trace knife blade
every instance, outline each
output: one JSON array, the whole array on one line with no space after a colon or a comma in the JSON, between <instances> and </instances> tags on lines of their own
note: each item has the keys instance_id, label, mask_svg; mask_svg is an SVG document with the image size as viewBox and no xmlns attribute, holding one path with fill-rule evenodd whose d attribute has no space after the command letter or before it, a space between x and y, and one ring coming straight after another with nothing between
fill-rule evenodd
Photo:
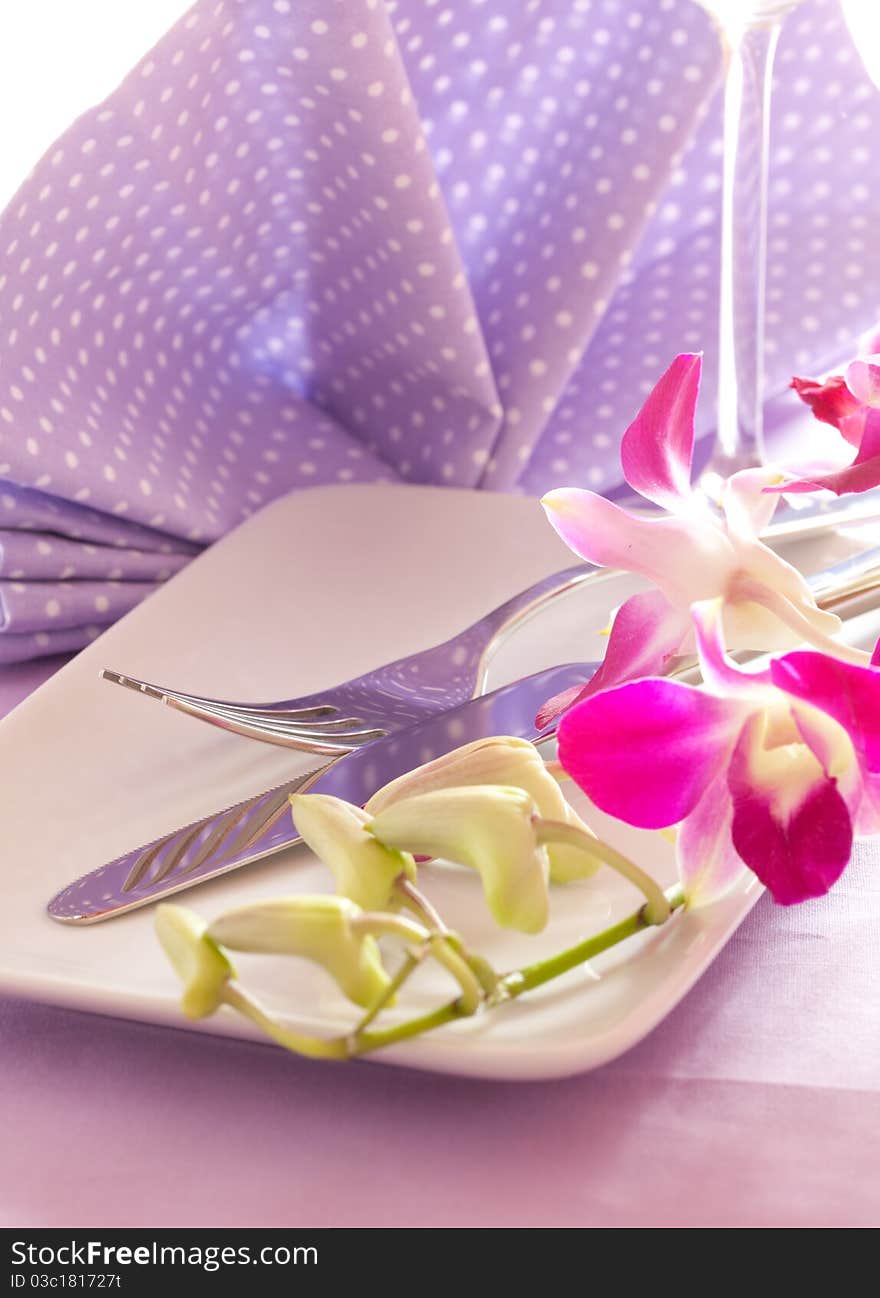
<instances>
[{"instance_id":1,"label":"knife blade","mask_svg":"<svg viewBox=\"0 0 880 1298\"><path fill-rule=\"evenodd\" d=\"M165 835L83 875L55 895L46 907L51 918L66 924L90 924L115 917L289 848L301 841L290 815L289 798L295 792L329 793L360 805L387 782L423 763L478 738L500 733L535 739L534 717L541 704L549 697L589 678L599 663L565 664L534 674L339 757L332 762Z\"/></svg>"}]
</instances>

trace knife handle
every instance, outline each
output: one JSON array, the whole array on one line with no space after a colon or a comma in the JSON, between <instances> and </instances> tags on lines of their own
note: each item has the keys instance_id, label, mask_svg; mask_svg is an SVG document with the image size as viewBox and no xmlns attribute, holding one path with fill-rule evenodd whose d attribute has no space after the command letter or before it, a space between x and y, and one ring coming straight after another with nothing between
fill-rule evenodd
<instances>
[{"instance_id":1,"label":"knife handle","mask_svg":"<svg viewBox=\"0 0 880 1298\"><path fill-rule=\"evenodd\" d=\"M193 885L207 875L214 877L297 844L301 839L294 827L289 808L290 795L310 788L334 763L325 766L203 818L124 855L72 882L48 903L48 913L59 922L74 924L94 923L138 907Z\"/></svg>"}]
</instances>

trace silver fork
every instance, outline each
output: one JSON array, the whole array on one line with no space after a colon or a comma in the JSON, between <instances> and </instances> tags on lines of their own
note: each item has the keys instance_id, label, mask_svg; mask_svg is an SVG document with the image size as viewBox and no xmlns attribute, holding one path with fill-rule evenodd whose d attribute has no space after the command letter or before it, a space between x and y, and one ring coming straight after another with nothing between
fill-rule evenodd
<instances>
[{"instance_id":1,"label":"silver fork","mask_svg":"<svg viewBox=\"0 0 880 1298\"><path fill-rule=\"evenodd\" d=\"M101 669L102 678L143 694L187 714L243 736L291 748L325 754L340 754L462 703L485 692L489 661L505 638L558 597L589 581L591 585L618 575L610 570L581 565L550 575L516 595L449 640L431 648L394 661L330 689L307 696L265 704L244 703L208 698L167 688L108 669ZM880 548L873 548L852 557L809 579L817 604L826 609L851 611L861 598L880 587Z\"/></svg>"},{"instance_id":2,"label":"silver fork","mask_svg":"<svg viewBox=\"0 0 880 1298\"><path fill-rule=\"evenodd\" d=\"M187 714L243 736L286 747L326 754L341 754L465 702L485 692L489 660L507 636L559 596L587 582L596 583L610 576L608 571L581 564L549 576L522 591L443 643L384 665L337 686L308 696L261 704L214 699L164 687L106 668L99 674L106 680L143 694Z\"/></svg>"}]
</instances>

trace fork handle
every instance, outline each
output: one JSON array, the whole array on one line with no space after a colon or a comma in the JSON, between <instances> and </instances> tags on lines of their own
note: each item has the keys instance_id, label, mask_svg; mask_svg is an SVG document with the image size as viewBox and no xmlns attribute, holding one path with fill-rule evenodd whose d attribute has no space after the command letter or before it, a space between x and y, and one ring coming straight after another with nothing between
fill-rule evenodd
<instances>
[{"instance_id":1,"label":"fork handle","mask_svg":"<svg viewBox=\"0 0 880 1298\"><path fill-rule=\"evenodd\" d=\"M880 547L874 547L856 554L809 578L808 583L819 607L827 611L835 611L839 608L852 605L863 596L875 593L880 583Z\"/></svg>"},{"instance_id":2,"label":"fork handle","mask_svg":"<svg viewBox=\"0 0 880 1298\"><path fill-rule=\"evenodd\" d=\"M488 670L492 657L512 632L525 624L558 597L588 582L595 584L619 575L611 569L600 568L587 564L579 564L549 575L513 596L483 617L471 627L452 638L448 643L464 646L469 638L473 638L473 648L480 651L473 693L474 698L486 691Z\"/></svg>"},{"instance_id":3,"label":"fork handle","mask_svg":"<svg viewBox=\"0 0 880 1298\"><path fill-rule=\"evenodd\" d=\"M440 711L486 692L489 663L500 644L515 629L526 622L559 595L582 584L587 579L598 581L614 574L583 563L549 575L520 592L444 643L415 656L423 661L435 655L440 674L434 685L437 691L443 690L443 700L438 693L436 710ZM333 736L321 720L328 710L317 705L292 708L284 703L244 704L196 695L161 686L103 667L100 672L101 678L154 699L181 712L237 734L281 746L335 756L350 750L354 744ZM386 665L385 670L391 675L398 666L406 675L413 661L411 657ZM360 743L373 735L361 731L356 737ZM285 723L296 723L289 731Z\"/></svg>"}]
</instances>

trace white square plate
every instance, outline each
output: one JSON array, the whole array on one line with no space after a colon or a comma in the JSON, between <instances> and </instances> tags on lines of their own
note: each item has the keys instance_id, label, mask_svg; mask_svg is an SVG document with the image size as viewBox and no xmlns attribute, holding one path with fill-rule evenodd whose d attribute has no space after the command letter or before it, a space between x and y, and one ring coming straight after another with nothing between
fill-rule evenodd
<instances>
[{"instance_id":1,"label":"white square plate","mask_svg":"<svg viewBox=\"0 0 880 1298\"><path fill-rule=\"evenodd\" d=\"M310 692L446 638L526 585L572 562L533 500L432 488L377 486L326 488L281 499L213 547L71 662L0 724L0 786L3 790L3 905L0 911L0 991L111 1015L248 1038L255 1033L230 1010L191 1026L177 1012L177 984L153 936L150 908L87 928L59 926L43 912L47 900L69 880L143 842L319 764L317 760L229 735L98 680L101 665L212 696L261 700ZM758 882L745 873L740 885L711 909L685 914L505 1008L400 1045L376 1057L394 1063L466 1075L515 1079L556 1077L596 1067L636 1044L672 1009L717 954L760 895ZM555 891L551 924L535 939L501 932L489 921L475 875L425 868L422 881L447 918L501 969L535 959L605 926L638 906L638 895L612 873ZM551 664L601 657L600 628L635 585L623 577L573 594L525 628L495 659L492 686ZM249 957L239 962L245 981L300 1028L344 1030L353 1014L321 971L297 961ZM303 847L217 880L178 898L210 917L232 905L279 893L328 890L329 875ZM594 824L668 884L674 878L670 852L657 837L613 827L586 809ZM858 547L834 537L802 546L798 558L808 570L832 562ZM425 973L406 995L409 1014L448 997L445 975Z\"/></svg>"}]
</instances>

